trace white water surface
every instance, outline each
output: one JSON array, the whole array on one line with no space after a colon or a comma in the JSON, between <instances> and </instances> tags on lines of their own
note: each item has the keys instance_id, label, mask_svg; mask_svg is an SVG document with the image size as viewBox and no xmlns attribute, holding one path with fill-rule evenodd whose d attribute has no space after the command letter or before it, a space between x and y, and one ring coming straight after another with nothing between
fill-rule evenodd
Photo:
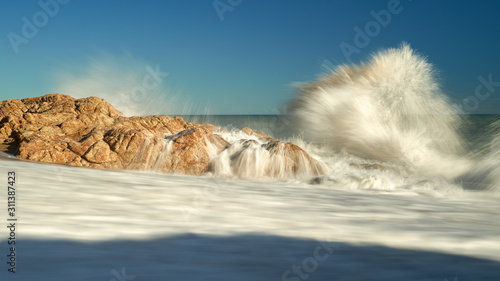
<instances>
[{"instance_id":1,"label":"white water surface","mask_svg":"<svg viewBox=\"0 0 500 281\"><path fill-rule=\"evenodd\" d=\"M7 264L3 262L0 271L0 280L446 280L500 280L500 194L492 191L398 190L346 189L339 185L310 185L296 180L272 181L169 175L135 171L110 171L35 163L26 161L0 161L0 171L7 182L7 171L17 172L17 183L16 274L9 273ZM294 265L310 262L309 267L316 265L309 258L313 257L319 241L326 241L336 249L325 261L317 261L317 267L306 275L282 275ZM6 227L2 227L1 246L3 261L7 252ZM0 201L6 210L6 188L0 194ZM5 210L1 220L7 225Z\"/></svg>"}]
</instances>

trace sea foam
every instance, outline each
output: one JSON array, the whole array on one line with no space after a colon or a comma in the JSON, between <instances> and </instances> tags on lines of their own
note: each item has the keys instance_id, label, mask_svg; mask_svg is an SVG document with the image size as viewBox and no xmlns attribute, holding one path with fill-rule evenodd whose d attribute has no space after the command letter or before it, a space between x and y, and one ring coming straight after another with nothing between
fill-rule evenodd
<instances>
[{"instance_id":1,"label":"sea foam","mask_svg":"<svg viewBox=\"0 0 500 281\"><path fill-rule=\"evenodd\" d=\"M343 152L364 159L398 166L409 174L430 177L436 176L455 181L465 178L488 171L488 178L498 179L498 172L491 164L486 165L486 159L473 159L465 155L462 139L459 132L463 119L439 87L433 67L425 58L412 50L408 44L403 43L399 48L387 49L374 54L368 62L357 65L340 65L329 74L316 81L299 85L298 95L291 103L291 111L296 118L296 124L304 133L304 139L325 147L336 153ZM479 184L491 188L495 180ZM490 155L487 162L495 162L494 157ZM467 187L478 188L477 184ZM491 150L498 151L498 147ZM477 168L482 165L488 167Z\"/></svg>"}]
</instances>

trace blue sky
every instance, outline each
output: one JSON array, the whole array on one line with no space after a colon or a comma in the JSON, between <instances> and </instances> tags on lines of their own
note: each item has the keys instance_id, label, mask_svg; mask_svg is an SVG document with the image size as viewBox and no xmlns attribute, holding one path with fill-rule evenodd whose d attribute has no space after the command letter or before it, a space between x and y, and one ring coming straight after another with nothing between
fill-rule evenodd
<instances>
[{"instance_id":1,"label":"blue sky","mask_svg":"<svg viewBox=\"0 0 500 281\"><path fill-rule=\"evenodd\" d=\"M268 114L279 112L295 92L290 83L312 80L325 71L323 64L326 59L334 64L363 61L380 48L396 47L404 40L435 65L444 91L459 105L465 97L475 96L475 89L482 83L478 77L494 81L486 90L476 106L468 108L469 113L500 113L500 88L495 81L500 81L500 1L448 1L400 0L397 6L399 13L391 15L391 20L370 38L370 42L347 59L340 46L343 42L354 46L355 26L363 30L374 18L371 11L388 10L388 5L396 5L395 0L371 1L218 0L219 13L211 0L140 1L126 0L94 1L74 0L40 0L41 3L57 4L58 10L44 18L43 13L47 14L38 1L25 0L21 1L4 1L0 14L2 39L0 45L0 100L31 97L57 92L73 95L61 88L60 76L66 74L74 78L99 76L110 83L120 84L120 75L107 79L106 75L130 71L141 77L147 74L145 65L169 74L161 82L162 95L175 95L178 101L189 101L193 106L188 110L174 107L163 113ZM89 76L91 61L104 64L111 59L116 66ZM23 37L24 16L31 24L38 20L37 32L26 33L32 38ZM22 43L12 44L12 34L24 38ZM120 91L128 92L124 83Z\"/></svg>"}]
</instances>

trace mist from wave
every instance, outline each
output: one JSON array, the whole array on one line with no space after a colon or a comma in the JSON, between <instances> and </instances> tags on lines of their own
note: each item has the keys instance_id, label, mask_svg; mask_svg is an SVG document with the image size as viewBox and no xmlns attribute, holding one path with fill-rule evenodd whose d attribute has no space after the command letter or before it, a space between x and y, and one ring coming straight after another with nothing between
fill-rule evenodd
<instances>
[{"instance_id":1,"label":"mist from wave","mask_svg":"<svg viewBox=\"0 0 500 281\"><path fill-rule=\"evenodd\" d=\"M55 92L66 94L76 98L85 98L91 96L103 98L126 116L138 116L167 114L188 112L197 106L185 96L180 97L180 92L173 90L168 80L170 74L165 67L158 64L151 64L136 58L131 53L126 53L119 56L104 53L89 57L83 64L69 64L63 65L52 73Z\"/></svg>"},{"instance_id":2,"label":"mist from wave","mask_svg":"<svg viewBox=\"0 0 500 281\"><path fill-rule=\"evenodd\" d=\"M251 136L242 136L238 129L247 126L263 131L283 141L289 141L303 148L316 159L326 164L322 176L301 176L300 180L312 183L327 184L349 188L438 190L448 192L460 192L464 190L498 190L500 185L500 132L499 115L462 115L438 86L433 67L426 59L411 49L409 45L403 44L400 48L384 50L372 56L371 60L360 65L341 65L331 73L314 82L300 84L296 98L292 100L289 115L239 116L184 116L188 121L213 123L225 127L230 133L224 135L225 139L233 143L238 139L249 139ZM286 120L288 125L278 130L275 125L277 119ZM264 167L271 160L260 154L258 162ZM238 170L255 169L255 161L247 167L238 166ZM224 173L229 176L246 173Z\"/></svg>"},{"instance_id":3,"label":"mist from wave","mask_svg":"<svg viewBox=\"0 0 500 281\"><path fill-rule=\"evenodd\" d=\"M306 140L317 144L335 153L343 153L365 160L380 163L408 178L419 179L438 179L470 189L498 189L499 177L498 137L494 137L487 154L480 157L467 152L464 146L464 139L460 132L464 122L464 118L443 93L436 81L433 66L423 57L412 50L408 44L402 44L399 48L384 50L374 54L368 62L360 65L341 65L331 73L314 82L300 85L298 96L292 101L291 111L296 117L296 124L304 132L303 136Z\"/></svg>"},{"instance_id":4,"label":"mist from wave","mask_svg":"<svg viewBox=\"0 0 500 281\"><path fill-rule=\"evenodd\" d=\"M480 128L475 126L479 123L460 113L440 88L432 65L423 57L412 50L409 45L403 44L400 48L384 50L374 54L368 62L357 65L341 65L328 74L314 82L300 84L297 96L291 100L288 115L267 115L261 116L197 115L183 116L188 122L211 123L227 128L228 132L221 135L232 145L232 153L225 155L212 154L212 167L218 167L212 175L230 177L288 179L353 188L393 189L408 188L454 191L466 189L479 190L494 190L500 187L500 160L499 130L494 128L495 116ZM76 75L73 70L55 74L57 87L62 92L76 97L97 96L105 99L126 115L170 114L174 112L188 112L194 105L185 99L182 103L162 81L168 74L129 55L120 58L105 55L91 60ZM268 153L265 142L239 132L242 127L257 129L269 134L277 139L296 144L321 163L321 167L315 164L307 166L310 161L306 156L297 158L306 167L298 174L290 170L288 157L278 148L277 154ZM255 142L245 144L248 139Z\"/></svg>"}]
</instances>

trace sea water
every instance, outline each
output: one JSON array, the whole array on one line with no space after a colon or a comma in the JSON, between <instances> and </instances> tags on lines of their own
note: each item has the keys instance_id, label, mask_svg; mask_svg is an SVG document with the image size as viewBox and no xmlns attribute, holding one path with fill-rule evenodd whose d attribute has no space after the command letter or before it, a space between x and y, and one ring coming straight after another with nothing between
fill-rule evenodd
<instances>
[{"instance_id":1,"label":"sea water","mask_svg":"<svg viewBox=\"0 0 500 281\"><path fill-rule=\"evenodd\" d=\"M311 184L309 179L247 179L170 175L137 171L112 171L44 164L15 160L0 161L0 168L6 183L8 170L17 173L16 274L7 272L8 264L4 262L0 275L3 280L304 280L347 280L498 280L500 273L500 194L492 190L469 190L460 188L460 183L436 177L409 182L397 177L398 182L383 184L372 178L387 171L356 169L335 159L321 158L328 161L336 162L337 181L325 181L319 184ZM477 128L488 128L499 116L472 116L467 135L471 154L492 139ZM253 116L219 117L211 116L213 122L233 129ZM257 116L252 124L263 131L272 116ZM8 261L7 232L3 226L1 245L3 260ZM7 209L6 188L0 195ZM3 211L2 221L7 225L7 215ZM393 175L378 178L388 181ZM297 265L301 270L293 273ZM480 138L468 134L480 134Z\"/></svg>"},{"instance_id":2,"label":"sea water","mask_svg":"<svg viewBox=\"0 0 500 281\"><path fill-rule=\"evenodd\" d=\"M0 176L4 181L4 191L0 191L3 227L0 248L4 260L0 273L0 280L435 280L500 280L500 132L500 115L461 115L434 83L431 66L406 46L376 54L368 63L358 66L342 66L321 81L302 85L287 115L249 116L183 116L187 121L211 123L225 127L227 131L218 133L230 143L253 137L238 132L243 126L261 130L280 140L297 144L326 167L323 175L273 176L237 173L232 167L232 157L217 160L225 161L226 173L214 170L202 177L171 175L145 171L100 170L4 159L0 163ZM7 174L10 170L16 173L15 274L8 272L9 236L7 209ZM252 148L256 153L266 148L257 145Z\"/></svg>"}]
</instances>

